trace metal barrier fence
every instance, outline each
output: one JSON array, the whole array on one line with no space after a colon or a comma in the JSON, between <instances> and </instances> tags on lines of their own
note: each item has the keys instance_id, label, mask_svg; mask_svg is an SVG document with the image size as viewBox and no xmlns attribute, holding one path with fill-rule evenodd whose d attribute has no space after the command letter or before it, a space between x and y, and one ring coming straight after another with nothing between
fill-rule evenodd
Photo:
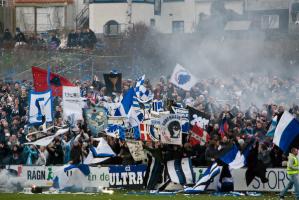
<instances>
[{"instance_id":1,"label":"metal barrier fence","mask_svg":"<svg viewBox=\"0 0 299 200\"><path fill-rule=\"evenodd\" d=\"M51 71L58 73L72 80L90 80L95 75L100 76L103 72L108 72L113 69L129 73L133 73L137 70L132 69L132 60L130 56L97 56L94 52L74 51L65 50L61 51L54 51L31 49L22 48L24 49L12 50L6 50L2 49L0 52L0 78L3 79L15 81L28 80L32 80L31 66L38 66L45 69L51 68Z\"/></svg>"}]
</instances>

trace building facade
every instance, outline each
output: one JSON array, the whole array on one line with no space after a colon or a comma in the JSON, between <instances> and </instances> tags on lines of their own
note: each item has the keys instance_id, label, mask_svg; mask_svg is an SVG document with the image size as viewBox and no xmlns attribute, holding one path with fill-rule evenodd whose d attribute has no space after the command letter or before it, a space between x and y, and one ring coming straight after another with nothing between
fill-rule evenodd
<instances>
[{"instance_id":1,"label":"building facade","mask_svg":"<svg viewBox=\"0 0 299 200\"><path fill-rule=\"evenodd\" d=\"M180 32L185 33L191 33L195 32L202 16L209 16L211 13L211 8L214 1L212 0L133 0L131 3L124 0L95 0L90 3L89 8L90 12L89 16L90 24L90 28L96 32L105 34L105 30L109 32L109 26L112 22L113 26L119 26L119 31L123 30L127 27L135 23L140 22L153 27L158 31L162 33L176 33ZM243 14L244 11L243 0L226 0L224 5L226 9L232 10L239 14Z\"/></svg>"},{"instance_id":2,"label":"building facade","mask_svg":"<svg viewBox=\"0 0 299 200\"><path fill-rule=\"evenodd\" d=\"M15 11L14 7L13 0L0 0L0 32L1 34L4 30L5 29L9 29L10 31L15 29Z\"/></svg>"},{"instance_id":3,"label":"building facade","mask_svg":"<svg viewBox=\"0 0 299 200\"><path fill-rule=\"evenodd\" d=\"M158 31L162 33L191 33L199 31L201 28L205 30L219 28L223 30L253 30L281 32L298 32L299 22L299 0L132 0L92 0L89 5L89 12L90 28L97 33L104 34L115 34L124 30L135 23L140 22L153 27Z\"/></svg>"},{"instance_id":4,"label":"building facade","mask_svg":"<svg viewBox=\"0 0 299 200\"><path fill-rule=\"evenodd\" d=\"M29 32L34 33L42 32L46 31L73 27L73 4L72 0L15 0L16 16L16 27L18 27L23 31L29 33Z\"/></svg>"}]
</instances>

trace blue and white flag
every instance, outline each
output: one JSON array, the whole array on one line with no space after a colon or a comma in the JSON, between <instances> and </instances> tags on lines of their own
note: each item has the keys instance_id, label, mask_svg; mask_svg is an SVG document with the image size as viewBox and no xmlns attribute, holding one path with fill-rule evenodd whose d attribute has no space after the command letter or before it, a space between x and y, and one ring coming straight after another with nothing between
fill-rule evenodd
<instances>
[{"instance_id":1,"label":"blue and white flag","mask_svg":"<svg viewBox=\"0 0 299 200\"><path fill-rule=\"evenodd\" d=\"M63 166L60 168L55 172L56 176L53 180L53 187L60 190L69 190L80 191L84 190L84 189L88 183L86 182L88 181L87 177L90 173L90 170L88 165L83 164L79 164L77 165L71 165ZM71 171L71 176L70 173L68 177L68 173Z\"/></svg>"},{"instance_id":2,"label":"blue and white flag","mask_svg":"<svg viewBox=\"0 0 299 200\"><path fill-rule=\"evenodd\" d=\"M140 103L138 102L136 97L135 94L134 88L130 88L126 94L125 95L118 107L115 110L113 116L120 116L128 118L130 123L132 127L137 126L143 121L144 117L144 113L140 106Z\"/></svg>"},{"instance_id":3,"label":"blue and white flag","mask_svg":"<svg viewBox=\"0 0 299 200\"><path fill-rule=\"evenodd\" d=\"M160 112L164 111L163 106L164 108L164 104L162 100L154 100L152 103L152 110L156 112Z\"/></svg>"},{"instance_id":4,"label":"blue and white flag","mask_svg":"<svg viewBox=\"0 0 299 200\"><path fill-rule=\"evenodd\" d=\"M172 109L174 113L181 116L182 132L185 134L189 134L190 125L189 120L189 110L181 107L178 107L172 106Z\"/></svg>"},{"instance_id":5,"label":"blue and white flag","mask_svg":"<svg viewBox=\"0 0 299 200\"><path fill-rule=\"evenodd\" d=\"M97 147L96 148L92 146L91 148L90 146L90 150L88 155L84 161L84 164L93 164L100 163L116 155L108 144L104 138L98 138L100 139L94 138L94 140L98 140L99 142Z\"/></svg>"},{"instance_id":6,"label":"blue and white flag","mask_svg":"<svg viewBox=\"0 0 299 200\"><path fill-rule=\"evenodd\" d=\"M111 137L118 138L123 141L124 139L125 141L125 129L120 125L113 124L109 124L107 128L105 129L106 135Z\"/></svg>"},{"instance_id":7,"label":"blue and white flag","mask_svg":"<svg viewBox=\"0 0 299 200\"><path fill-rule=\"evenodd\" d=\"M31 91L30 96L30 100L29 98L30 103L29 108L29 123L35 125L40 125L44 123L44 119L46 123L47 122L52 122L53 120L53 116L52 97L52 91L50 90L43 92L37 92Z\"/></svg>"},{"instance_id":8,"label":"blue and white flag","mask_svg":"<svg viewBox=\"0 0 299 200\"><path fill-rule=\"evenodd\" d=\"M146 102L142 102L138 101L137 97L135 95L133 98L133 103L132 107L135 109L140 109L147 110L151 109L151 103L150 101Z\"/></svg>"},{"instance_id":9,"label":"blue and white flag","mask_svg":"<svg viewBox=\"0 0 299 200\"><path fill-rule=\"evenodd\" d=\"M182 159L176 160L172 160L167 162L167 168L169 176L172 182L175 183L183 185L188 184L194 184L194 172L192 166L191 159L189 158L184 158Z\"/></svg>"},{"instance_id":10,"label":"blue and white flag","mask_svg":"<svg viewBox=\"0 0 299 200\"><path fill-rule=\"evenodd\" d=\"M228 164L230 169L238 169L243 167L244 165L245 167L246 159L246 155L247 151L242 154L241 152L236 145L233 145L228 152L227 152L222 156L220 158L224 163Z\"/></svg>"},{"instance_id":11,"label":"blue and white flag","mask_svg":"<svg viewBox=\"0 0 299 200\"><path fill-rule=\"evenodd\" d=\"M180 88L187 91L190 91L191 89L197 82L196 78L187 70L179 64L176 64L176 65L173 72L171 77L170 80L171 83Z\"/></svg>"},{"instance_id":12,"label":"blue and white flag","mask_svg":"<svg viewBox=\"0 0 299 200\"><path fill-rule=\"evenodd\" d=\"M271 124L267 133L266 136L273 137L275 132L275 130L277 126L277 116L275 116L272 120Z\"/></svg>"},{"instance_id":13,"label":"blue and white flag","mask_svg":"<svg viewBox=\"0 0 299 200\"><path fill-rule=\"evenodd\" d=\"M217 164L216 162L214 163L213 163L211 167L207 168L205 172L201 175L199 179L195 185L196 186L185 188L184 191L185 193L190 194L194 194L203 192L207 189L209 185L219 173L220 173L221 169Z\"/></svg>"},{"instance_id":14,"label":"blue and white flag","mask_svg":"<svg viewBox=\"0 0 299 200\"><path fill-rule=\"evenodd\" d=\"M152 100L153 96L150 90L145 87L144 84L145 75L142 76L142 77L137 80L135 88L135 93L138 101L142 102L143 103L147 102L151 100Z\"/></svg>"},{"instance_id":15,"label":"blue and white flag","mask_svg":"<svg viewBox=\"0 0 299 200\"><path fill-rule=\"evenodd\" d=\"M114 112L113 116L120 116L127 117L130 111L133 104L134 97L135 93L133 88L130 88L125 95L120 103L116 106L114 107L117 107Z\"/></svg>"},{"instance_id":16,"label":"blue and white flag","mask_svg":"<svg viewBox=\"0 0 299 200\"><path fill-rule=\"evenodd\" d=\"M277 145L284 153L287 153L292 143L296 138L299 134L299 122L295 119L293 115L292 115L287 111L285 111L279 121L275 130L273 141L273 143Z\"/></svg>"}]
</instances>

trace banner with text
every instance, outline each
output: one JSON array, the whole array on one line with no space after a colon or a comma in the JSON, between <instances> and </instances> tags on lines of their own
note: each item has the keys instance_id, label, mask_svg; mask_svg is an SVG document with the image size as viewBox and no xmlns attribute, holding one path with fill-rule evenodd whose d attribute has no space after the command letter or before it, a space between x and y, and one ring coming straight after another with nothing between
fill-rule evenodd
<instances>
[{"instance_id":1,"label":"banner with text","mask_svg":"<svg viewBox=\"0 0 299 200\"><path fill-rule=\"evenodd\" d=\"M143 187L143 182L146 171L147 166L145 165L130 165L126 166L109 166L110 184L110 188L116 188L135 189L142 189Z\"/></svg>"}]
</instances>

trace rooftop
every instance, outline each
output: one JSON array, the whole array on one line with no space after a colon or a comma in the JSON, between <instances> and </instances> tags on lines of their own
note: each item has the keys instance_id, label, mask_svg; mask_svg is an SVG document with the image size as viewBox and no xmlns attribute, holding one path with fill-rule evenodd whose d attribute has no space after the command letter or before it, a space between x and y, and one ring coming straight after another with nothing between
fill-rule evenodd
<instances>
[{"instance_id":1,"label":"rooftop","mask_svg":"<svg viewBox=\"0 0 299 200\"><path fill-rule=\"evenodd\" d=\"M69 4L73 3L73 0L15 0L15 4Z\"/></svg>"}]
</instances>

